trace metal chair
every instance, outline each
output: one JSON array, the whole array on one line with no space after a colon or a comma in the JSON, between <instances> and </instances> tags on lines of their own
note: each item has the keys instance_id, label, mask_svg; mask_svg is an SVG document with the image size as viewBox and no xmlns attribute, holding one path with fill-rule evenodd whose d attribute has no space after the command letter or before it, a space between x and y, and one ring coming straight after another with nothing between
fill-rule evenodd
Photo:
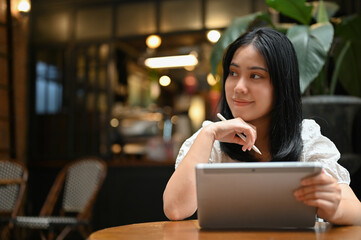
<instances>
[{"instance_id":1,"label":"metal chair","mask_svg":"<svg viewBox=\"0 0 361 240\"><path fill-rule=\"evenodd\" d=\"M63 239L73 230L78 230L85 239L91 232L90 222L91 218L92 208L102 184L105 178L107 169L105 162L99 158L93 157L87 157L75 161L65 166L57 176L53 184L40 212L39 216L20 216L16 217L15 222L16 227L30 229L40 230L41 239L52 239L57 235L57 239ZM60 213L57 215L53 215L53 211L57 202L62 194L62 199Z\"/></svg>"},{"instance_id":2,"label":"metal chair","mask_svg":"<svg viewBox=\"0 0 361 240\"><path fill-rule=\"evenodd\" d=\"M0 160L0 225L0 239L5 239L9 238L11 233L13 229L13 219L18 215L22 205L28 177L28 171L26 167L22 163L15 160Z\"/></svg>"}]
</instances>

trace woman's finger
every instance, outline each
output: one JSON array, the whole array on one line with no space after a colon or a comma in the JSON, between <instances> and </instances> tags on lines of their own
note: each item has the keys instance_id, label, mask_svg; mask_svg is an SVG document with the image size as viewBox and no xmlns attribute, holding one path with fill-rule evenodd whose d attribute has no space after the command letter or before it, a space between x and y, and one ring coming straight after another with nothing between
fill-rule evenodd
<instances>
[{"instance_id":1,"label":"woman's finger","mask_svg":"<svg viewBox=\"0 0 361 240\"><path fill-rule=\"evenodd\" d=\"M296 199L299 201L305 201L309 200L322 199L331 202L337 202L341 200L340 198L340 194L337 192L331 192L319 191L317 192L312 192L307 194L299 195L295 195Z\"/></svg>"},{"instance_id":2,"label":"woman's finger","mask_svg":"<svg viewBox=\"0 0 361 240\"><path fill-rule=\"evenodd\" d=\"M222 141L226 142L230 142L242 145L242 150L245 151L249 149L253 146L257 136L257 131L256 133L255 127L245 122L240 118L235 118L237 119L233 119L215 123L214 127L215 129L216 135L216 139ZM246 137L242 139L241 137L237 136L238 135L242 135L242 134L246 135Z\"/></svg>"},{"instance_id":3,"label":"woman's finger","mask_svg":"<svg viewBox=\"0 0 361 240\"><path fill-rule=\"evenodd\" d=\"M321 170L323 171L319 174L315 176L309 177L302 180L301 183L302 186L315 185L322 185L334 183L337 183L337 180L330 176L325 173L325 170Z\"/></svg>"}]
</instances>

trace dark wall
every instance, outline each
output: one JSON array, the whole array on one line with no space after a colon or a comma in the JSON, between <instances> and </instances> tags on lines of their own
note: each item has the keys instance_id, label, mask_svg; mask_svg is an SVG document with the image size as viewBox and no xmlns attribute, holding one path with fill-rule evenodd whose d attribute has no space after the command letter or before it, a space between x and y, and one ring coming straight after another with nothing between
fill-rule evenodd
<instances>
[{"instance_id":1,"label":"dark wall","mask_svg":"<svg viewBox=\"0 0 361 240\"><path fill-rule=\"evenodd\" d=\"M174 166L140 167L133 167L112 167L108 169L108 175L100 192L93 212L93 224L94 230L100 229L108 227L134 223L157 221L162 221L167 220L163 212L163 204L162 197L164 189L170 177L174 170Z\"/></svg>"}]
</instances>

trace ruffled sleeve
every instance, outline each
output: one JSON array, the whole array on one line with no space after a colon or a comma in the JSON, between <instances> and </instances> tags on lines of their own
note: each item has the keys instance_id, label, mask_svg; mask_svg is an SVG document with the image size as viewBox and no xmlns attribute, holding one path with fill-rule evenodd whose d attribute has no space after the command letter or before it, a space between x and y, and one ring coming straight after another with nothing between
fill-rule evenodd
<instances>
[{"instance_id":1,"label":"ruffled sleeve","mask_svg":"<svg viewBox=\"0 0 361 240\"><path fill-rule=\"evenodd\" d=\"M181 147L177 156L175 164L175 168L177 168L180 163L184 158L187 154L190 148L194 142L202 128L208 125L212 123L211 121L204 121L201 129L200 129L184 142ZM220 141L216 140L213 145L211 152L211 157L210 155L209 163L222 162L222 158L224 157L220 147Z\"/></svg>"},{"instance_id":2,"label":"ruffled sleeve","mask_svg":"<svg viewBox=\"0 0 361 240\"><path fill-rule=\"evenodd\" d=\"M350 176L348 171L337 162L340 158L340 154L334 143L329 139L321 134L320 127L314 120L305 119L302 123L302 130L303 150L301 157L301 161L310 162L320 162L327 173L337 179L339 183L343 183L350 184Z\"/></svg>"},{"instance_id":3,"label":"ruffled sleeve","mask_svg":"<svg viewBox=\"0 0 361 240\"><path fill-rule=\"evenodd\" d=\"M182 145L178 153L175 164L175 169L177 168L180 163L184 158L188 152L190 148L194 142L196 138L201 130L200 128L196 133L193 134L190 138L186 139L184 143Z\"/></svg>"}]
</instances>

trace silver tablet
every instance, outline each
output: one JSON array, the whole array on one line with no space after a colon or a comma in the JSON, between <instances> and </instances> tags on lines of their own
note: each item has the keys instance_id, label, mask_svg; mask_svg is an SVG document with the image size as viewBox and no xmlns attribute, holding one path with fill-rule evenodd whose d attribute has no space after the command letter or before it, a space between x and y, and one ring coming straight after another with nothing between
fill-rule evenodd
<instances>
[{"instance_id":1,"label":"silver tablet","mask_svg":"<svg viewBox=\"0 0 361 240\"><path fill-rule=\"evenodd\" d=\"M198 164L196 167L196 185L197 189L198 219L200 227L207 229L268 228L311 228L315 226L316 213L316 209L297 201L293 195L294 190L298 188L302 179L308 176L316 175L322 170L322 166L318 163L302 162L264 162L262 163L232 163Z\"/></svg>"}]
</instances>

